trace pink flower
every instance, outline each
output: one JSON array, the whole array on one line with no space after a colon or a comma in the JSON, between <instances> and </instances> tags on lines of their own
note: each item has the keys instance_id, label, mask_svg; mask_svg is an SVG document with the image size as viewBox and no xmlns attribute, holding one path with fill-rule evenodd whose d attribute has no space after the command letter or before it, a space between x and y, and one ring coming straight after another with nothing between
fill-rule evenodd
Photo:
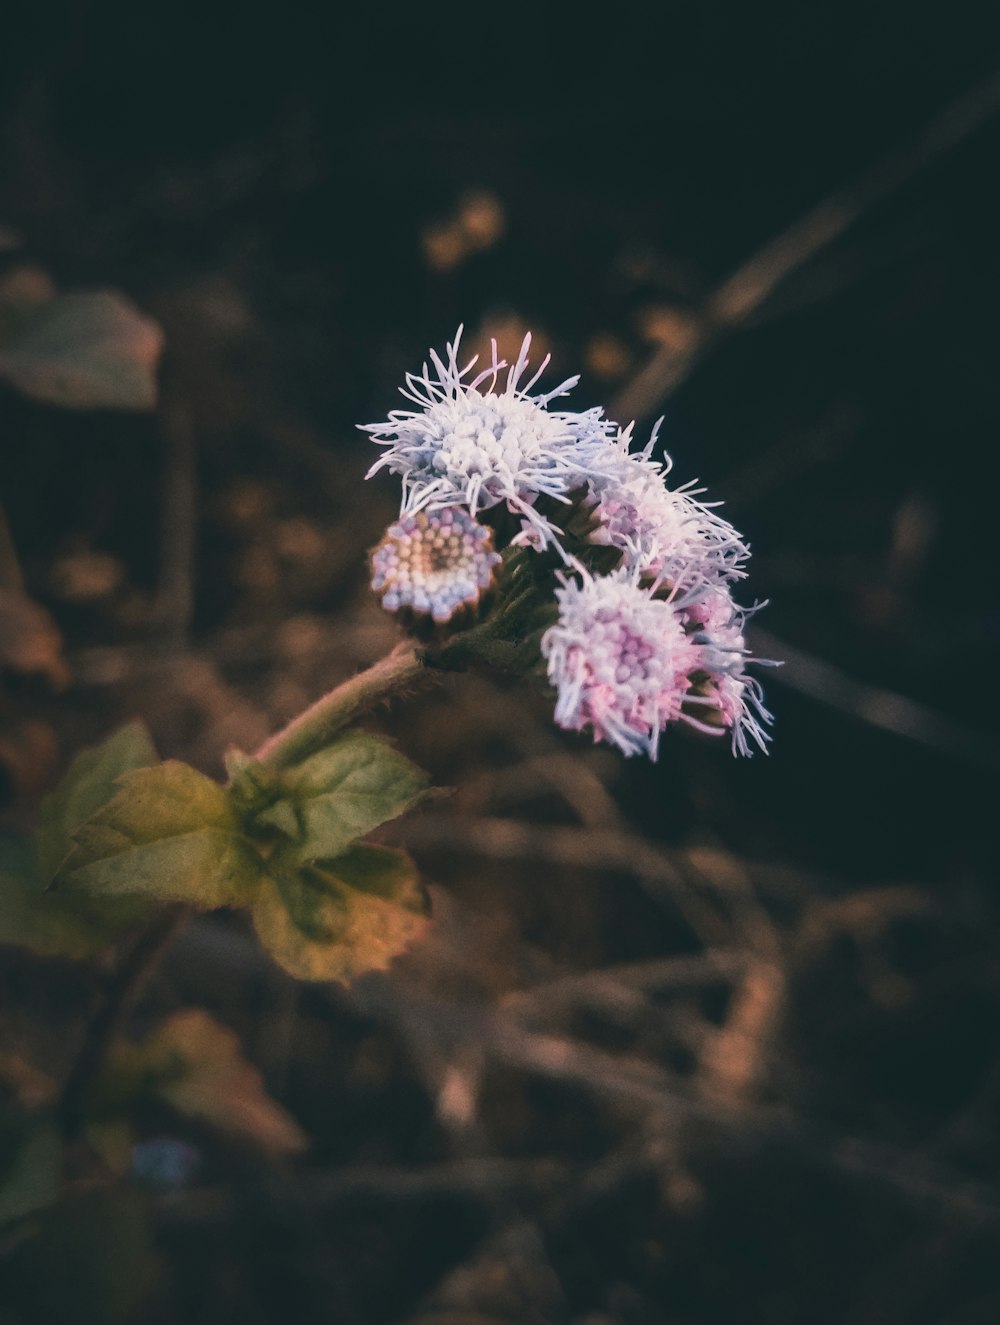
<instances>
[{"instance_id":1,"label":"pink flower","mask_svg":"<svg viewBox=\"0 0 1000 1325\"><path fill-rule=\"evenodd\" d=\"M542 637L541 647L550 680L557 690L555 721L571 731L590 727L595 738L618 746L626 755L645 753L655 761L661 732L669 721L680 719L692 672L698 668L700 653L674 604L641 587L628 572L620 571L598 579L582 573L580 580L560 576L562 586L556 589L560 618Z\"/></svg>"},{"instance_id":2,"label":"pink flower","mask_svg":"<svg viewBox=\"0 0 1000 1325\"><path fill-rule=\"evenodd\" d=\"M634 572L620 569L605 577L593 577L578 567L578 577L560 576L556 596L559 608L558 621L542 637L541 648L550 681L557 691L555 721L566 730L592 729L594 739L614 744L627 755L644 754L656 760L660 735L670 721L680 721L714 736L730 731L734 753L750 755L752 742L766 750L771 717L764 706L760 683L746 673L748 656L742 632L745 615L724 586L707 586L682 598L639 583Z\"/></svg>"}]
</instances>

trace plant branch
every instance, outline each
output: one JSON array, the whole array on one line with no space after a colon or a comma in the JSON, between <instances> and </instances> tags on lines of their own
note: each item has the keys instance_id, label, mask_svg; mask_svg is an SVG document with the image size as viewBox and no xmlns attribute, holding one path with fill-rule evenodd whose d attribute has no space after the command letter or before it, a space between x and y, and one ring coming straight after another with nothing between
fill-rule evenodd
<instances>
[{"instance_id":1,"label":"plant branch","mask_svg":"<svg viewBox=\"0 0 1000 1325\"><path fill-rule=\"evenodd\" d=\"M964 94L938 114L913 141L876 163L850 186L831 195L766 244L718 286L691 318L683 346L665 345L618 394L609 411L612 418L648 417L689 377L693 369L718 342L748 322L781 282L833 243L871 209L1000 112L1000 72L996 74Z\"/></svg>"},{"instance_id":2,"label":"plant branch","mask_svg":"<svg viewBox=\"0 0 1000 1325\"><path fill-rule=\"evenodd\" d=\"M193 909L183 904L175 904L162 909L120 963L101 1008L90 1024L80 1051L63 1087L56 1109L57 1117L66 1135L72 1137L79 1133L86 1093L101 1072L111 1049L142 989L167 947L194 914Z\"/></svg>"}]
</instances>

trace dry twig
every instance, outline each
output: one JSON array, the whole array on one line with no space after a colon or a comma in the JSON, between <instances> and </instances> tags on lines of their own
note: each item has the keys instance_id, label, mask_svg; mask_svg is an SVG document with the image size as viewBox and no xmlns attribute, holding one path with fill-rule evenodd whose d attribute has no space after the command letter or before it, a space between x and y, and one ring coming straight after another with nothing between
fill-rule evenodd
<instances>
[{"instance_id":1,"label":"dry twig","mask_svg":"<svg viewBox=\"0 0 1000 1325\"><path fill-rule=\"evenodd\" d=\"M1000 112L1000 72L953 102L911 143L875 164L848 188L831 195L757 252L711 294L691 321L684 347L664 346L616 397L610 411L612 417L623 419L647 417L684 382L709 349L746 323L780 283L835 241L871 209Z\"/></svg>"}]
</instances>

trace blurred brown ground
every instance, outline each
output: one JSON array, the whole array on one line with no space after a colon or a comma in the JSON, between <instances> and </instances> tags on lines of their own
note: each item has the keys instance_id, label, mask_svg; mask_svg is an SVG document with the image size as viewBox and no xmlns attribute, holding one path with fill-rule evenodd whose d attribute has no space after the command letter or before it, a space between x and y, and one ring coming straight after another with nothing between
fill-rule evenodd
<instances>
[{"instance_id":1,"label":"blurred brown ground","mask_svg":"<svg viewBox=\"0 0 1000 1325\"><path fill-rule=\"evenodd\" d=\"M391 828L423 864L437 919L429 942L350 990L296 986L265 961L238 922L210 917L179 941L136 1017L201 1002L231 1026L314 1142L305 1162L274 1172L205 1143L195 1184L155 1205L158 1281L130 1320L612 1325L993 1324L1000 1316L1000 1086L995 823L998 719L990 688L1000 657L989 464L997 436L998 150L996 18L985 5L614 6L597 21L490 11L151 8L57 3L15 13L0 58L0 225L12 232L0 272L29 259L69 287L118 286L162 322L168 339L157 415L63 414L0 390L0 492L29 590L62 630L70 674L8 683L3 702L8 827L29 824L37 795L72 753L133 714L147 717L161 750L217 774L227 746L246 746L392 643L395 629L366 592L364 555L394 512L395 481L361 482L373 449L353 425L384 416L403 372L455 331L513 342L530 327L562 375L582 371L579 403L638 402L643 428L660 412L679 481L699 476L754 545L750 594L768 599L757 647L790 659L784 675L765 676L777 718L773 754L737 765L721 745L676 735L654 768L557 733L541 700L506 680L459 676L375 719L454 793ZM80 976L6 951L0 975L6 1034L58 1069L79 1032ZM743 308L727 277L788 227L808 217L833 228L812 254L807 226L785 280ZM58 1296L3 1304L13 1325L89 1315ZM789 254L779 248L752 269L766 280Z\"/></svg>"}]
</instances>

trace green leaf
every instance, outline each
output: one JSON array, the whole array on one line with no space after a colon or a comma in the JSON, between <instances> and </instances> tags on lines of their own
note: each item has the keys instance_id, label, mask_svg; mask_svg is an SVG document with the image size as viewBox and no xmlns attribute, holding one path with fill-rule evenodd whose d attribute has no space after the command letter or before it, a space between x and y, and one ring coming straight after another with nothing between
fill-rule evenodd
<instances>
[{"instance_id":1,"label":"green leaf","mask_svg":"<svg viewBox=\"0 0 1000 1325\"><path fill-rule=\"evenodd\" d=\"M244 752L235 747L227 750L222 758L229 780L233 783L255 766L255 760Z\"/></svg>"},{"instance_id":2,"label":"green leaf","mask_svg":"<svg viewBox=\"0 0 1000 1325\"><path fill-rule=\"evenodd\" d=\"M303 824L298 812L298 808L294 802L287 800L279 800L260 811L253 817L255 827L273 829L283 836L293 839L300 837L303 830Z\"/></svg>"},{"instance_id":3,"label":"green leaf","mask_svg":"<svg viewBox=\"0 0 1000 1325\"><path fill-rule=\"evenodd\" d=\"M279 775L242 751L231 749L224 755L224 762L229 779L228 793L239 814L253 820L258 812L274 803L280 792Z\"/></svg>"},{"instance_id":4,"label":"green leaf","mask_svg":"<svg viewBox=\"0 0 1000 1325\"><path fill-rule=\"evenodd\" d=\"M37 868L34 845L30 838L0 840L0 943L26 948L40 955L84 959L106 948L136 923L148 910L147 902L138 898L93 898L70 889L47 890Z\"/></svg>"},{"instance_id":5,"label":"green leaf","mask_svg":"<svg viewBox=\"0 0 1000 1325\"><path fill-rule=\"evenodd\" d=\"M23 290L24 280L0 287L0 375L33 399L71 409L117 408L151 410L157 402L156 368L164 339L158 324L138 311L128 299L113 290L55 295L38 280L34 289Z\"/></svg>"},{"instance_id":6,"label":"green leaf","mask_svg":"<svg viewBox=\"0 0 1000 1325\"><path fill-rule=\"evenodd\" d=\"M306 1147L306 1137L290 1114L267 1094L260 1072L246 1059L238 1036L202 1009L187 1009L170 1017L140 1045L121 1045L108 1070L133 1079L142 1093L164 1101L181 1114L203 1120L221 1131L241 1137L271 1155L298 1153Z\"/></svg>"},{"instance_id":7,"label":"green leaf","mask_svg":"<svg viewBox=\"0 0 1000 1325\"><path fill-rule=\"evenodd\" d=\"M117 731L100 745L79 754L58 786L42 803L37 837L39 870L46 884L55 878L64 864L73 846L73 834L115 794L119 778L128 772L155 764L158 757L146 727L140 722L134 722Z\"/></svg>"},{"instance_id":8,"label":"green leaf","mask_svg":"<svg viewBox=\"0 0 1000 1325\"><path fill-rule=\"evenodd\" d=\"M419 882L419 872L415 863L405 850L366 844L355 844L327 865L326 871L347 887L374 897L412 908L421 917L426 916L427 906Z\"/></svg>"},{"instance_id":9,"label":"green leaf","mask_svg":"<svg viewBox=\"0 0 1000 1325\"><path fill-rule=\"evenodd\" d=\"M240 834L236 814L224 789L189 766L174 760L123 775L117 795L77 830L73 849L59 878L70 886L98 894L116 896L137 894L163 901L180 901L205 909L245 903L259 875L261 863L251 844Z\"/></svg>"},{"instance_id":10,"label":"green leaf","mask_svg":"<svg viewBox=\"0 0 1000 1325\"><path fill-rule=\"evenodd\" d=\"M303 861L329 861L340 855L350 843L403 812L425 794L429 783L425 774L383 739L363 732L351 732L287 772L282 779L285 797L298 811L293 818L274 808L258 817L258 821L298 834L298 856Z\"/></svg>"},{"instance_id":11,"label":"green leaf","mask_svg":"<svg viewBox=\"0 0 1000 1325\"><path fill-rule=\"evenodd\" d=\"M384 969L422 933L427 923L427 909L414 863L405 853L382 847L356 845L321 870L312 866L289 871L263 883L253 903L253 921L261 943L276 961L297 978L312 980L335 980L347 983L369 970Z\"/></svg>"}]
</instances>

